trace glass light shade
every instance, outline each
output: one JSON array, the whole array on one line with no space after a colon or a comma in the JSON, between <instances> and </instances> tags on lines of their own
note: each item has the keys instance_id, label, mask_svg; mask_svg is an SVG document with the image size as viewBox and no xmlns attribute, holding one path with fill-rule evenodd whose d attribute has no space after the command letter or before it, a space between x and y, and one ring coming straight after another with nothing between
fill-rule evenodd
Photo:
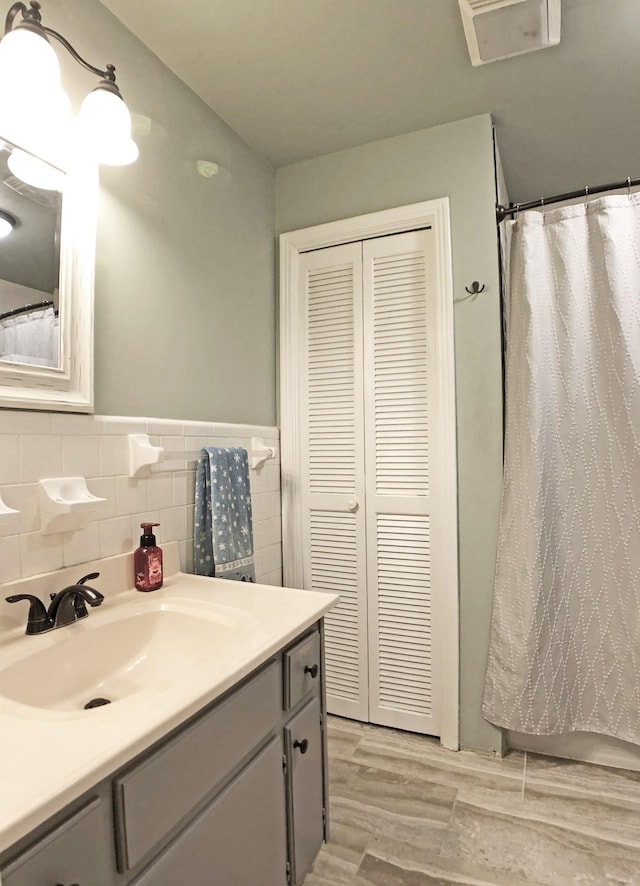
<instances>
[{"instance_id":1,"label":"glass light shade","mask_svg":"<svg viewBox=\"0 0 640 886\"><path fill-rule=\"evenodd\" d=\"M13 174L27 184L40 189L63 191L65 177L62 171L40 159L18 148L14 148L7 161L8 167Z\"/></svg>"},{"instance_id":2,"label":"glass light shade","mask_svg":"<svg viewBox=\"0 0 640 886\"><path fill-rule=\"evenodd\" d=\"M0 42L0 133L12 141L31 149L47 140L51 127L58 125L68 116L70 108L69 98L60 86L60 71L57 57L50 43L43 37L25 28L16 28L8 33Z\"/></svg>"},{"instance_id":3,"label":"glass light shade","mask_svg":"<svg viewBox=\"0 0 640 886\"><path fill-rule=\"evenodd\" d=\"M32 85L39 89L48 87L51 83L60 86L60 68L55 51L46 38L24 27L17 27L5 35L0 42L0 78L9 77L15 89L20 90L29 89Z\"/></svg>"},{"instance_id":4,"label":"glass light shade","mask_svg":"<svg viewBox=\"0 0 640 886\"><path fill-rule=\"evenodd\" d=\"M0 239L7 237L13 230L15 223L15 219L10 215L0 210Z\"/></svg>"},{"instance_id":5,"label":"glass light shade","mask_svg":"<svg viewBox=\"0 0 640 886\"><path fill-rule=\"evenodd\" d=\"M128 165L137 159L139 149L131 137L131 116L126 105L120 96L106 88L99 86L86 96L80 110L79 121L83 139L99 163L107 165Z\"/></svg>"}]
</instances>

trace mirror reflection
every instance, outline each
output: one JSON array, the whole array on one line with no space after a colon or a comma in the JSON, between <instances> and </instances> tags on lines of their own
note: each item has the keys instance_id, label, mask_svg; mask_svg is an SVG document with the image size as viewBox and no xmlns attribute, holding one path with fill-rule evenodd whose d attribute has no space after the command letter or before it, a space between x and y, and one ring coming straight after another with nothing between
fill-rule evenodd
<instances>
[{"instance_id":1,"label":"mirror reflection","mask_svg":"<svg viewBox=\"0 0 640 886\"><path fill-rule=\"evenodd\" d=\"M0 362L59 367L59 308L60 234L63 173L6 141L0 141Z\"/></svg>"}]
</instances>

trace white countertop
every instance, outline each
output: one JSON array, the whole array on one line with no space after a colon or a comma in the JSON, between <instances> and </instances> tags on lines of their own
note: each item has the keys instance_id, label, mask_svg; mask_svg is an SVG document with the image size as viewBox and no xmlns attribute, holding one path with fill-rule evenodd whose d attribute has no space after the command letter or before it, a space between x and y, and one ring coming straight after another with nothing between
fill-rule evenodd
<instances>
[{"instance_id":1,"label":"white countertop","mask_svg":"<svg viewBox=\"0 0 640 886\"><path fill-rule=\"evenodd\" d=\"M2 667L2 649L30 649L40 642L62 642L66 631L86 631L115 618L126 607L139 611L145 607L178 607L195 612L204 611L212 604L245 612L248 618L230 645L211 644L210 650L187 672L163 673L160 689L138 691L114 703L87 711L52 710L24 705L0 695L0 847L2 851L169 732L180 723L225 692L325 614L340 599L335 595L208 578L178 573L166 579L161 590L144 594L131 589L111 594L99 580L91 583L105 595L105 602L82 621L36 637L23 635L27 604L19 612L25 617L20 626L3 630L8 618L0 619L0 663ZM18 584L1 586L2 596L27 590ZM76 581L85 567L75 567ZM52 590L59 590L65 584L58 581ZM4 616L10 604L2 604Z\"/></svg>"}]
</instances>

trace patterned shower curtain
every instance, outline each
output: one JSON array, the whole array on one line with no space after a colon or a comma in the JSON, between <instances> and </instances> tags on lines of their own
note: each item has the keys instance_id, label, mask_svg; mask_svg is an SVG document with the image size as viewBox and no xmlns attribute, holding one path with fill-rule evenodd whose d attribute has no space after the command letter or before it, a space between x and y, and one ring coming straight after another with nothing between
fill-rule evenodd
<instances>
[{"instance_id":1,"label":"patterned shower curtain","mask_svg":"<svg viewBox=\"0 0 640 886\"><path fill-rule=\"evenodd\" d=\"M496 725L534 735L586 730L640 743L640 196L624 194L544 213L530 211L519 218L513 233L507 319L505 468L490 647L483 705L484 716Z\"/></svg>"}]
</instances>

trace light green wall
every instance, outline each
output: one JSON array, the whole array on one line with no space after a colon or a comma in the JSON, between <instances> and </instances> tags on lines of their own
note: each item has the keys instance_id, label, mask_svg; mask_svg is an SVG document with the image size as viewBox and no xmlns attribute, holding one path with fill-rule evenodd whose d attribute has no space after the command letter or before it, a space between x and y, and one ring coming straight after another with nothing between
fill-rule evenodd
<instances>
[{"instance_id":1,"label":"light green wall","mask_svg":"<svg viewBox=\"0 0 640 886\"><path fill-rule=\"evenodd\" d=\"M97 241L95 319L95 405L97 413L268 424L275 424L275 303L273 217L274 173L237 135L96 0L48 0L43 5L43 22L68 37L80 53L95 64L115 63L118 83L131 110L150 119L150 132L135 131L141 158L130 167L102 169ZM63 78L76 106L98 80L70 60L64 61ZM206 181L195 169L197 159L213 160L221 166L219 175Z\"/></svg>"},{"instance_id":2,"label":"light green wall","mask_svg":"<svg viewBox=\"0 0 640 886\"><path fill-rule=\"evenodd\" d=\"M499 751L501 746L500 732L482 719L480 708L488 644L501 480L502 408L500 322L491 121L487 114L455 123L373 143L281 168L276 173L276 229L279 233L388 208L446 196L450 199L452 235L454 299L466 297L465 287L476 279L487 287L475 300L461 301L455 305L456 391L457 412L461 639L461 741L462 747Z\"/></svg>"}]
</instances>

